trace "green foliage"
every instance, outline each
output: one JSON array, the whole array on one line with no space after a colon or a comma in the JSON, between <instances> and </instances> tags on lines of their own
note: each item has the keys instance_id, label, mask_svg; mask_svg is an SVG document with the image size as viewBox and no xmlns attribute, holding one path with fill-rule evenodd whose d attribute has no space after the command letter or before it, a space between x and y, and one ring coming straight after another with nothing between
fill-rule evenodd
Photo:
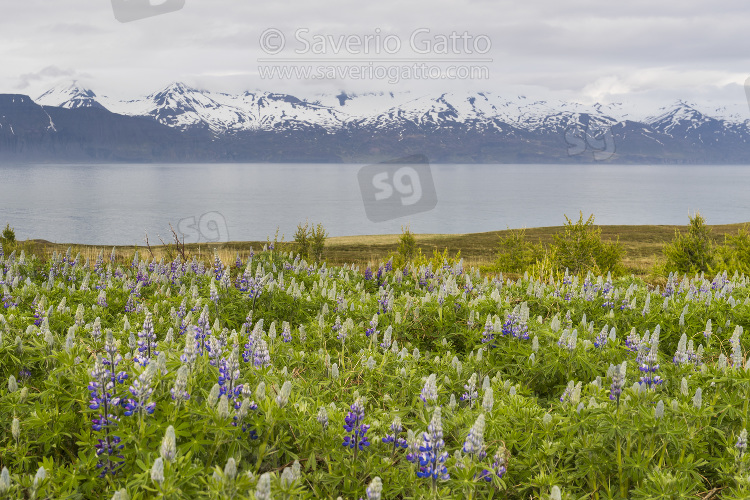
<instances>
[{"instance_id":1,"label":"green foliage","mask_svg":"<svg viewBox=\"0 0 750 500\"><path fill-rule=\"evenodd\" d=\"M735 445L750 421L750 372L745 361L750 350L750 285L745 277L673 278L659 291L634 278L554 276L548 256L536 261L546 279L486 280L446 250L425 257L420 251L406 269L384 267L375 279L349 266L296 265L294 255L270 247L252 255L253 289L242 289L246 269L222 265L218 282L212 261L164 267L135 259L109 269L93 269L69 256L54 255L47 263L30 254L0 261L6 279L19 284L2 287L0 315L0 469L8 467L10 483L0 483L0 498L110 498L123 488L131 498L254 499L262 477L268 478L273 498L364 498L375 476L382 478L383 498L547 498L559 488L563 499L601 498L707 498L713 490L728 498L747 498L750 454ZM100 355L122 356L117 367L128 375L123 384L112 381L112 396L134 398L129 387L152 368L147 400L155 404L153 414L127 415L120 404L108 408L116 420L119 472L100 479L96 446L105 433L93 427L103 410L91 407L91 381ZM439 481L434 492L430 481L417 476L418 465L407 460L405 450L383 442L395 417L418 437L426 431L436 406L440 406L449 480ZM357 453L343 446L345 417L358 395L363 398L370 445ZM163 362L152 358L145 367L134 359L147 324L152 324ZM486 416L481 459L463 452L468 432L481 413ZM648 389L635 385L643 375L639 356L652 350L662 383ZM246 403L245 410L212 398L218 382L243 384L234 401ZM620 399L611 400L611 366L628 363ZM170 424L176 436L173 457L155 469ZM435 374L437 400L432 404L419 399L427 378ZM261 338L268 345L269 366L257 366L252 355ZM183 359L196 344L199 323L211 327L193 361ZM497 456L508 470L488 481L477 479L484 469L491 470ZM171 399L181 371L189 400ZM474 373L476 400L460 399ZM329 426L318 423L319 408L325 408ZM676 350L687 343L684 361L676 362ZM227 372L232 355L239 363Z\"/></svg>"},{"instance_id":2,"label":"green foliage","mask_svg":"<svg viewBox=\"0 0 750 500\"><path fill-rule=\"evenodd\" d=\"M554 242L551 249L552 257L559 271L569 270L571 274L580 276L590 272L598 274L606 274L610 272L619 275L622 271L622 258L624 254L624 250L619 242L603 241L601 237L601 228L594 225L594 217L592 213L585 222L581 211L578 221L574 222L565 214L566 224L562 232L554 235Z\"/></svg>"},{"instance_id":3,"label":"green foliage","mask_svg":"<svg viewBox=\"0 0 750 500\"><path fill-rule=\"evenodd\" d=\"M325 247L325 242L328 236L322 224L312 225L306 220L305 224L299 223L294 236L294 241L296 245L296 251L304 258L314 260L316 263L322 260Z\"/></svg>"},{"instance_id":4,"label":"green foliage","mask_svg":"<svg viewBox=\"0 0 750 500\"><path fill-rule=\"evenodd\" d=\"M3 247L4 251L7 253L11 251L15 248L16 238L14 229L10 227L7 223L6 226L2 233L0 237L0 243Z\"/></svg>"},{"instance_id":5,"label":"green foliage","mask_svg":"<svg viewBox=\"0 0 750 500\"><path fill-rule=\"evenodd\" d=\"M665 245L663 250L666 257L665 271L670 272L692 273L701 272L710 272L715 263L715 252L714 243L710 235L711 230L706 224L705 220L699 213L689 217L690 223L687 233L682 233L677 230L671 243Z\"/></svg>"},{"instance_id":6,"label":"green foliage","mask_svg":"<svg viewBox=\"0 0 750 500\"><path fill-rule=\"evenodd\" d=\"M402 233L399 239L398 247L397 251L401 262L406 263L411 263L417 253L416 240L415 236L410 230L409 226L403 227L402 225Z\"/></svg>"},{"instance_id":7,"label":"green foliage","mask_svg":"<svg viewBox=\"0 0 750 500\"><path fill-rule=\"evenodd\" d=\"M307 259L310 255L310 237L309 233L310 231L309 222L306 220L304 224L300 223L297 226L296 232L294 234L294 241L296 245L296 252L300 254L301 257Z\"/></svg>"},{"instance_id":8,"label":"green foliage","mask_svg":"<svg viewBox=\"0 0 750 500\"><path fill-rule=\"evenodd\" d=\"M730 272L737 272L746 274L750 274L750 227L747 224L739 229L736 235L729 235L725 236L725 243L717 248L718 269Z\"/></svg>"},{"instance_id":9,"label":"green foliage","mask_svg":"<svg viewBox=\"0 0 750 500\"><path fill-rule=\"evenodd\" d=\"M539 260L543 257L544 251L543 246L539 243L535 244L526 240L525 229L511 230L507 236L501 236L495 266L496 270L502 272L523 273Z\"/></svg>"}]
</instances>

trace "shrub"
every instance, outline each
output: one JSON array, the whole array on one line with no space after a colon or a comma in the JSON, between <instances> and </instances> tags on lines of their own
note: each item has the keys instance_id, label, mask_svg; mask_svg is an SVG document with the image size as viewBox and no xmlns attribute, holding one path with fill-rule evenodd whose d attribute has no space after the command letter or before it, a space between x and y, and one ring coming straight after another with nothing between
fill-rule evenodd
<instances>
[{"instance_id":1,"label":"shrub","mask_svg":"<svg viewBox=\"0 0 750 500\"><path fill-rule=\"evenodd\" d=\"M581 212L578 221L574 222L565 214L566 224L562 232L554 235L554 242L552 246L552 259L559 271L569 270L570 274L583 275L590 271L600 274L606 274L610 272L614 274L621 274L623 270L622 261L624 250L619 242L603 241L601 237L601 228L594 225L594 217L592 213L585 222Z\"/></svg>"},{"instance_id":2,"label":"shrub","mask_svg":"<svg viewBox=\"0 0 750 500\"><path fill-rule=\"evenodd\" d=\"M540 259L543 253L543 247L540 243L535 244L526 240L525 229L512 230L505 236L500 236L499 247L495 264L495 269L502 272L523 273L530 267Z\"/></svg>"},{"instance_id":3,"label":"shrub","mask_svg":"<svg viewBox=\"0 0 750 500\"><path fill-rule=\"evenodd\" d=\"M321 260L323 255L325 244L328 234L325 230L323 224L319 223L315 226L311 225L308 220L304 224L299 223L296 231L294 235L294 241L297 246L297 250L301 257L306 259L310 258L317 262Z\"/></svg>"},{"instance_id":4,"label":"shrub","mask_svg":"<svg viewBox=\"0 0 750 500\"><path fill-rule=\"evenodd\" d=\"M307 220L304 224L300 223L298 224L296 232L294 234L294 241L297 245L296 249L302 258L309 258L310 248L309 232L310 230L309 223Z\"/></svg>"},{"instance_id":5,"label":"shrub","mask_svg":"<svg viewBox=\"0 0 750 500\"><path fill-rule=\"evenodd\" d=\"M732 272L733 271L746 274L750 274L750 225L746 224L738 230L737 235L726 235L724 245L717 247L717 259L719 262L719 268Z\"/></svg>"},{"instance_id":6,"label":"shrub","mask_svg":"<svg viewBox=\"0 0 750 500\"><path fill-rule=\"evenodd\" d=\"M313 228L311 227L309 235L310 243L310 252L312 259L313 257L316 263L322 260L325 244L328 234L325 230L323 224L319 223Z\"/></svg>"},{"instance_id":7,"label":"shrub","mask_svg":"<svg viewBox=\"0 0 750 500\"><path fill-rule=\"evenodd\" d=\"M416 245L416 239L408 226L405 229L402 225L402 233L400 237L397 251L401 259L404 263L410 263L416 255L417 248Z\"/></svg>"},{"instance_id":8,"label":"shrub","mask_svg":"<svg viewBox=\"0 0 750 500\"><path fill-rule=\"evenodd\" d=\"M0 238L0 243L3 247L4 251L8 252L12 250L15 246L16 240L15 232L13 228L11 228L9 224L6 224L6 228L4 229Z\"/></svg>"},{"instance_id":9,"label":"shrub","mask_svg":"<svg viewBox=\"0 0 750 500\"><path fill-rule=\"evenodd\" d=\"M713 241L710 236L710 230L701 214L696 212L695 216L689 217L690 223L687 233L682 233L676 230L674 238L671 243L665 245L663 251L666 257L665 272L695 273L700 272L709 272L715 264L716 254Z\"/></svg>"}]
</instances>

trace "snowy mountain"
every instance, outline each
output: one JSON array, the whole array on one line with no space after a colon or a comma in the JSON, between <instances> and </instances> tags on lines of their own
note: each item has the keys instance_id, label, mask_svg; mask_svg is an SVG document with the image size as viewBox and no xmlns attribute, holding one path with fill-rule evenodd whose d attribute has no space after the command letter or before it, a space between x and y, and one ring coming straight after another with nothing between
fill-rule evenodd
<instances>
[{"instance_id":1,"label":"snowy mountain","mask_svg":"<svg viewBox=\"0 0 750 500\"><path fill-rule=\"evenodd\" d=\"M750 163L750 125L746 109L739 106L732 108L678 101L647 114L627 103L591 104L558 100L540 100L521 95L507 95L491 92L450 92L435 94L400 92L314 94L306 97L259 91L230 94L213 92L175 83L140 99L121 100L99 95L75 82L53 87L33 101L24 96L13 96L0 111L0 136L5 131L26 130L16 114L20 97L34 105L36 133L50 134L49 143L78 141L74 151L93 136L82 139L77 135L88 127L75 121L86 115L81 110L97 110L96 119L111 129L116 143L132 134L133 124L149 122L164 139L176 132L195 147L184 153L201 161L373 161L413 154L427 154L435 162L552 162L575 163L606 160L629 163L690 162L723 163ZM167 150L174 157L170 144L162 144L155 150L138 149L139 156L158 158ZM16 155L23 143L11 133L6 142ZM131 131L119 137L117 130L124 125ZM54 109L63 109L76 112L61 114ZM137 121L123 121L116 117L130 117ZM125 146L118 143L116 151L120 154Z\"/></svg>"}]
</instances>

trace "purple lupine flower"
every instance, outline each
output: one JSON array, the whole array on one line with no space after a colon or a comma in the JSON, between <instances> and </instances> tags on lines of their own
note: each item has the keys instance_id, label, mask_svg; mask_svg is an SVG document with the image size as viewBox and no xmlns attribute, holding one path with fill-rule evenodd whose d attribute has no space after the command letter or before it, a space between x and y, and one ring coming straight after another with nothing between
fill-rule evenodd
<instances>
[{"instance_id":1,"label":"purple lupine flower","mask_svg":"<svg viewBox=\"0 0 750 500\"><path fill-rule=\"evenodd\" d=\"M522 318L520 314L512 312L506 315L506 320L503 324L502 331L503 335L510 335L516 338L527 340L529 337L527 323Z\"/></svg>"},{"instance_id":2,"label":"purple lupine flower","mask_svg":"<svg viewBox=\"0 0 750 500\"><path fill-rule=\"evenodd\" d=\"M342 444L344 446L354 450L354 461L357 457L358 451L363 450L371 444L368 440L366 434L370 426L363 423L365 415L364 405L361 398L358 397L350 407L350 411L345 418L344 428L349 434L346 435Z\"/></svg>"},{"instance_id":3,"label":"purple lupine flower","mask_svg":"<svg viewBox=\"0 0 750 500\"><path fill-rule=\"evenodd\" d=\"M132 396L124 402L125 416L131 416L137 412L142 421L144 413L149 415L153 414L156 404L157 403L148 401L153 393L153 389L151 383L156 371L156 364L148 364L137 378L133 382L129 389Z\"/></svg>"},{"instance_id":4,"label":"purple lupine flower","mask_svg":"<svg viewBox=\"0 0 750 500\"><path fill-rule=\"evenodd\" d=\"M119 362L119 355L107 352L111 356L109 368L105 360L101 356L96 359L94 369L90 372L92 379L88 387L91 397L89 409L99 411L98 417L92 419L92 429L96 432L102 432L104 437L98 438L95 447L98 460L97 467L102 470L98 477L103 477L110 473L115 473L123 464L124 457L118 452L125 446L120 444L120 438L112 434L116 426L117 418L114 413L122 401L117 394L117 386L123 382L126 376L113 374L116 366L115 361Z\"/></svg>"},{"instance_id":5,"label":"purple lupine flower","mask_svg":"<svg viewBox=\"0 0 750 500\"><path fill-rule=\"evenodd\" d=\"M370 280L372 279L373 275L371 270L369 266L368 266L365 271L364 276L365 280L369 281Z\"/></svg>"},{"instance_id":6,"label":"purple lupine flower","mask_svg":"<svg viewBox=\"0 0 750 500\"><path fill-rule=\"evenodd\" d=\"M142 366L149 364L150 360L158 355L156 339L156 336L154 332L153 319L151 313L148 312L144 321L142 330L138 333L139 340L137 344L139 353L134 360Z\"/></svg>"},{"instance_id":7,"label":"purple lupine flower","mask_svg":"<svg viewBox=\"0 0 750 500\"><path fill-rule=\"evenodd\" d=\"M219 281L222 277L224 273L224 266L216 252L214 255L214 263L213 268L216 281Z\"/></svg>"},{"instance_id":8,"label":"purple lupine flower","mask_svg":"<svg viewBox=\"0 0 750 500\"><path fill-rule=\"evenodd\" d=\"M484 469L480 474L480 478L488 482L492 482L492 474L496 474L498 478L502 478L507 471L508 452L502 445L494 455L494 459L491 470Z\"/></svg>"},{"instance_id":9,"label":"purple lupine flower","mask_svg":"<svg viewBox=\"0 0 750 500\"><path fill-rule=\"evenodd\" d=\"M270 355L266 341L262 337L258 336L254 342L254 348L253 363L256 368L261 368L269 366L271 363Z\"/></svg>"},{"instance_id":10,"label":"purple lupine flower","mask_svg":"<svg viewBox=\"0 0 750 500\"><path fill-rule=\"evenodd\" d=\"M290 326L289 322L284 321L282 324L282 338L283 342L288 343L292 341L291 329Z\"/></svg>"},{"instance_id":11,"label":"purple lupine flower","mask_svg":"<svg viewBox=\"0 0 750 500\"><path fill-rule=\"evenodd\" d=\"M659 370L658 357L658 338L656 342L652 338L650 350L644 343L644 347L641 349L649 349L647 354L643 356L643 360L639 365L639 369L643 374L640 380L641 384L647 385L649 389L653 388L663 382L660 376L655 374Z\"/></svg>"},{"instance_id":12,"label":"purple lupine flower","mask_svg":"<svg viewBox=\"0 0 750 500\"><path fill-rule=\"evenodd\" d=\"M440 407L436 407L427 430L422 436L423 442L419 449L419 461L420 469L417 473L417 477L424 478L432 478L432 491L436 490L438 480L449 480L449 475L445 463L449 456L448 452L444 451L445 445L443 438L443 433Z\"/></svg>"},{"instance_id":13,"label":"purple lupine flower","mask_svg":"<svg viewBox=\"0 0 750 500\"><path fill-rule=\"evenodd\" d=\"M371 320L369 324L370 324L370 328L366 329L365 333L367 337L370 337L371 335L379 333L377 329L378 324L379 320L379 313L376 313Z\"/></svg>"},{"instance_id":14,"label":"purple lupine flower","mask_svg":"<svg viewBox=\"0 0 750 500\"><path fill-rule=\"evenodd\" d=\"M597 336L594 341L594 346L598 348L603 348L606 344L608 340L608 325L605 325Z\"/></svg>"},{"instance_id":15,"label":"purple lupine flower","mask_svg":"<svg viewBox=\"0 0 750 500\"><path fill-rule=\"evenodd\" d=\"M243 384L236 384L240 376L239 359L238 348L235 347L227 358L223 358L219 365L219 377L218 381L220 388L219 395L226 395L229 401L233 403L235 410L239 409L241 404L238 397L242 394Z\"/></svg>"},{"instance_id":16,"label":"purple lupine flower","mask_svg":"<svg viewBox=\"0 0 750 500\"><path fill-rule=\"evenodd\" d=\"M394 455L398 447L406 449L408 445L407 444L406 439L399 437L399 435L403 429L400 417L395 416L390 426L391 433L382 438L382 442L386 444L393 443L392 452L392 456Z\"/></svg>"},{"instance_id":17,"label":"purple lupine flower","mask_svg":"<svg viewBox=\"0 0 750 500\"><path fill-rule=\"evenodd\" d=\"M107 300L106 291L102 289L98 294L97 303L100 307L105 308L107 307Z\"/></svg>"},{"instance_id":18,"label":"purple lupine flower","mask_svg":"<svg viewBox=\"0 0 750 500\"><path fill-rule=\"evenodd\" d=\"M487 317L482 335L482 339L481 339L483 343L488 343L493 341L495 336L494 335L494 326L492 322L489 313Z\"/></svg>"}]
</instances>

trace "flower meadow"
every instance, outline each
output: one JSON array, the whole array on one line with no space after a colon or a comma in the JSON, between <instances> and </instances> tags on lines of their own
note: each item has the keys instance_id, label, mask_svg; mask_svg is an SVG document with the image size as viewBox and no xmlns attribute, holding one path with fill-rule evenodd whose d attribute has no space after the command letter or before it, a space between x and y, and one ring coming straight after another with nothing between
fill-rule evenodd
<instances>
[{"instance_id":1,"label":"flower meadow","mask_svg":"<svg viewBox=\"0 0 750 500\"><path fill-rule=\"evenodd\" d=\"M483 275L448 259L441 265L394 267L391 261L363 269L312 264L269 246L230 261L156 261L136 252L128 263L101 255L92 263L65 253L43 260L25 254L0 255L0 469L0 498L226 498L249 499L332 498L553 498L750 498L747 439L750 374L746 328L750 327L750 279L744 276L671 275L664 286L651 286L636 278L557 275L512 279Z\"/></svg>"}]
</instances>

